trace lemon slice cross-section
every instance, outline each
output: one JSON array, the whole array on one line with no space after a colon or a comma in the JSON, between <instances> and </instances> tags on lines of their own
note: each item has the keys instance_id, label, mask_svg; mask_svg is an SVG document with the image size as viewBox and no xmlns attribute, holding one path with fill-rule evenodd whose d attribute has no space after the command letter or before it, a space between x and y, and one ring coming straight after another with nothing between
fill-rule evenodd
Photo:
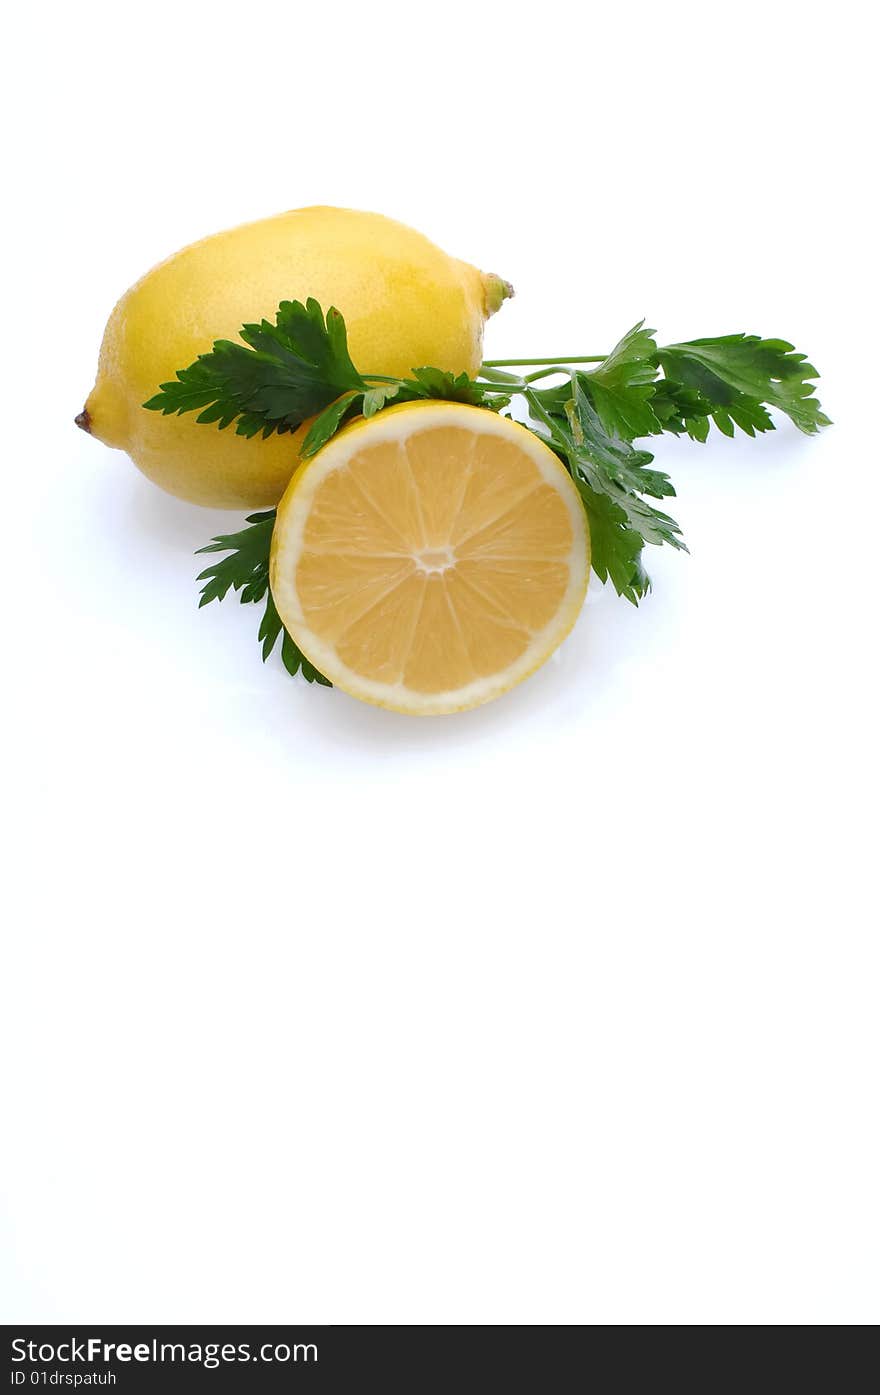
<instances>
[{"instance_id":1,"label":"lemon slice cross-section","mask_svg":"<svg viewBox=\"0 0 880 1395\"><path fill-rule=\"evenodd\" d=\"M342 430L295 474L279 506L272 547L271 588L281 619L303 652L335 685L364 701L416 716L460 711L493 700L536 670L569 634L584 600L590 564L589 536L584 508L572 479L552 450L528 429L487 409L449 402L418 402L389 408L369 420L359 419Z\"/></svg>"}]
</instances>

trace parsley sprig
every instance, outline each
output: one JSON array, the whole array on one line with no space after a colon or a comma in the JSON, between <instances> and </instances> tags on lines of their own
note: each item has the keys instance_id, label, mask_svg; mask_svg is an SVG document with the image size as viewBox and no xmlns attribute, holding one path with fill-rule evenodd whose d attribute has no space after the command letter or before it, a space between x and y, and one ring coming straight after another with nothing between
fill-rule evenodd
<instances>
[{"instance_id":1,"label":"parsley sprig","mask_svg":"<svg viewBox=\"0 0 880 1395\"><path fill-rule=\"evenodd\" d=\"M216 423L221 430L236 421L236 433L250 438L261 431L264 438L275 432L289 431L348 391L366 386L349 358L345 325L339 312L331 308L325 317L316 300L310 299L304 304L294 301L281 302L274 324L264 319L258 324L245 324L240 331L241 344L222 339L187 368L178 371L175 380L161 385L158 393L143 405L166 415L199 411L197 422L204 424Z\"/></svg>"},{"instance_id":2,"label":"parsley sprig","mask_svg":"<svg viewBox=\"0 0 880 1395\"><path fill-rule=\"evenodd\" d=\"M593 570L635 605L652 587L642 559L645 545L666 545L686 551L679 525L655 503L676 494L667 474L652 467L653 453L634 443L667 432L705 443L712 424L727 437L738 429L751 436L775 429L768 407L786 414L800 431L811 435L830 422L815 396L816 369L785 340L737 334L658 347L653 331L638 323L605 355L485 362L476 380L428 366L413 369L409 379L360 372L350 358L343 316L313 300L282 302L274 320L243 326L238 343L221 339L143 405L164 414L198 412L196 420L249 437L293 431L314 417L300 449L304 457L313 455L353 416L371 417L389 404L429 398L464 402L503 413L517 396L524 402L532 429L547 442L569 469L582 497L590 523ZM281 636L283 661L288 671L327 685L284 628L269 590L268 565L275 510L249 515L245 530L216 538L202 552L227 554L200 573L202 606L235 590L243 603L266 601L259 632L265 661Z\"/></svg>"},{"instance_id":3,"label":"parsley sprig","mask_svg":"<svg viewBox=\"0 0 880 1395\"><path fill-rule=\"evenodd\" d=\"M775 429L767 405L785 413L801 431L811 435L830 422L814 395L815 368L786 341L739 334L658 348L653 332L640 322L606 355L553 360L499 361L484 363L481 373L526 398L532 424L566 463L580 491L590 522L593 569L602 580L610 579L617 592L636 605L652 587L641 556L646 543L687 550L676 521L649 501L676 495L667 474L650 468L654 455L634 441L668 432L705 443L712 423L726 436L733 436L736 426L750 436ZM565 374L562 386L535 387L543 378ZM536 371L519 378L500 369L537 367Z\"/></svg>"},{"instance_id":4,"label":"parsley sprig","mask_svg":"<svg viewBox=\"0 0 880 1395\"><path fill-rule=\"evenodd\" d=\"M169 415L197 411L199 424L216 424L221 430L236 422L236 433L248 437L295 431L307 418L316 417L305 441L303 455L312 455L353 415L371 416L389 403L434 397L483 405L503 405L510 399L503 389L429 367L414 369L412 380L358 373L349 356L346 328L342 315L332 306L325 315L316 300L281 302L274 323L245 324L240 331L242 344L220 339L190 366L178 371L173 381L163 383L143 407Z\"/></svg>"},{"instance_id":5,"label":"parsley sprig","mask_svg":"<svg viewBox=\"0 0 880 1395\"><path fill-rule=\"evenodd\" d=\"M269 556L276 511L272 509L248 516L245 520L248 527L234 534L216 536L210 544L198 550L198 554L222 552L229 554L221 561L213 563L200 573L197 579L205 582L201 593L200 608L214 600L222 601L230 589L238 592L242 603L265 601L265 607L258 633L264 662L268 659L279 637L283 635L281 655L285 668L293 676L299 671L307 681L330 686L329 682L302 653L282 623L269 588Z\"/></svg>"}]
</instances>

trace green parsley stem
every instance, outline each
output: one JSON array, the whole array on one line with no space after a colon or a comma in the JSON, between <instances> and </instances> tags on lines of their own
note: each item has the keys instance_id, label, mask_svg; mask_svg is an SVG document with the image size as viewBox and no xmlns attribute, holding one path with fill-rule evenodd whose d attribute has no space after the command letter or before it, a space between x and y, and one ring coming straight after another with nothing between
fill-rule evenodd
<instances>
[{"instance_id":1,"label":"green parsley stem","mask_svg":"<svg viewBox=\"0 0 880 1395\"><path fill-rule=\"evenodd\" d=\"M508 374L498 373L491 376L499 381L480 382L481 388L487 392L508 393L512 390L517 391L523 391L526 385L525 381ZM371 374L362 375L365 382L391 384L399 387L406 386L408 380L393 377Z\"/></svg>"},{"instance_id":2,"label":"green parsley stem","mask_svg":"<svg viewBox=\"0 0 880 1395\"><path fill-rule=\"evenodd\" d=\"M495 384L520 391L524 390L526 385L523 379L514 375L491 368L484 363L480 369L479 378L489 380L485 385Z\"/></svg>"},{"instance_id":3,"label":"green parsley stem","mask_svg":"<svg viewBox=\"0 0 880 1395\"><path fill-rule=\"evenodd\" d=\"M533 416L542 421L545 426L549 429L552 439L565 447L568 443L558 420L554 419L545 409L537 394L527 388L524 394Z\"/></svg>"},{"instance_id":4,"label":"green parsley stem","mask_svg":"<svg viewBox=\"0 0 880 1395\"><path fill-rule=\"evenodd\" d=\"M524 386L524 380L509 374L492 373L493 384L486 383L482 386L490 387L494 384L500 387L502 384L507 386L514 385ZM372 374L362 374L364 381L388 384L401 385L405 384L408 380L394 377Z\"/></svg>"},{"instance_id":5,"label":"green parsley stem","mask_svg":"<svg viewBox=\"0 0 880 1395\"><path fill-rule=\"evenodd\" d=\"M553 375L559 374L568 376L567 367L556 364L554 366L542 369L525 376L524 381L526 384L530 384Z\"/></svg>"},{"instance_id":6,"label":"green parsley stem","mask_svg":"<svg viewBox=\"0 0 880 1395\"><path fill-rule=\"evenodd\" d=\"M567 367L565 363L553 360L548 366L522 377L503 372L493 367L483 364L480 371L480 378L491 380L481 384L491 390L491 383L497 382L500 387L515 391L524 392L530 384L553 375L566 375Z\"/></svg>"},{"instance_id":7,"label":"green parsley stem","mask_svg":"<svg viewBox=\"0 0 880 1395\"><path fill-rule=\"evenodd\" d=\"M561 369L570 364L603 362L608 355L602 355L593 356L580 356L528 359L524 360L512 359L487 361L482 365L483 369L489 368L557 366Z\"/></svg>"}]
</instances>

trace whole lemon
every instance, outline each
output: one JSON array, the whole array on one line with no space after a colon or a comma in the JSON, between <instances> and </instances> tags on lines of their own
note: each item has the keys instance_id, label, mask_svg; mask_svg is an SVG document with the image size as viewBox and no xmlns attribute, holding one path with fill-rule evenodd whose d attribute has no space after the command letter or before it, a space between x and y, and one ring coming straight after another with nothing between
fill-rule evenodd
<instances>
[{"instance_id":1,"label":"whole lemon","mask_svg":"<svg viewBox=\"0 0 880 1395\"><path fill-rule=\"evenodd\" d=\"M194 415L164 417L141 404L220 338L235 339L242 324L273 317L281 300L316 298L325 311L334 305L345 317L352 360L361 372L405 377L416 367L431 365L453 372L476 373L481 363L483 323L511 291L506 283L446 254L416 231L381 215L329 207L310 207L240 226L190 245L152 269L125 294L111 314L101 347L96 383L76 423L110 446L123 449L149 478L174 495L207 506L237 508L266 507L278 501L299 459L291 434L249 439L196 422Z\"/></svg>"}]
</instances>

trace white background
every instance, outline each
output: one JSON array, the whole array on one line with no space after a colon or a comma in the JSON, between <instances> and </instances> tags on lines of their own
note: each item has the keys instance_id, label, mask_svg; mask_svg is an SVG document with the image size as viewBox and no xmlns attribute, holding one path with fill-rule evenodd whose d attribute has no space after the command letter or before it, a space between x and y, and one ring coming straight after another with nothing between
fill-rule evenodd
<instances>
[{"instance_id":1,"label":"white background","mask_svg":"<svg viewBox=\"0 0 880 1395\"><path fill-rule=\"evenodd\" d=\"M98 4L23 6L7 35L4 398L7 872L5 876L1 1317L10 1320L595 1323L866 1323L878 1320L878 1176L875 700L877 456L875 53L863 4L490 5ZM237 520L164 497L125 460L74 429L112 303L151 264L198 235L315 201L375 209L413 223L449 251L513 279L519 295L488 327L490 357L602 351L642 315L669 341L741 329L790 338L817 363L833 430L809 440L787 425L759 441L658 442L692 556L651 550L655 593L637 611L596 585L574 634L544 671L494 706L420 723L307 687L258 657L255 612L229 602L197 612L194 549Z\"/></svg>"}]
</instances>

